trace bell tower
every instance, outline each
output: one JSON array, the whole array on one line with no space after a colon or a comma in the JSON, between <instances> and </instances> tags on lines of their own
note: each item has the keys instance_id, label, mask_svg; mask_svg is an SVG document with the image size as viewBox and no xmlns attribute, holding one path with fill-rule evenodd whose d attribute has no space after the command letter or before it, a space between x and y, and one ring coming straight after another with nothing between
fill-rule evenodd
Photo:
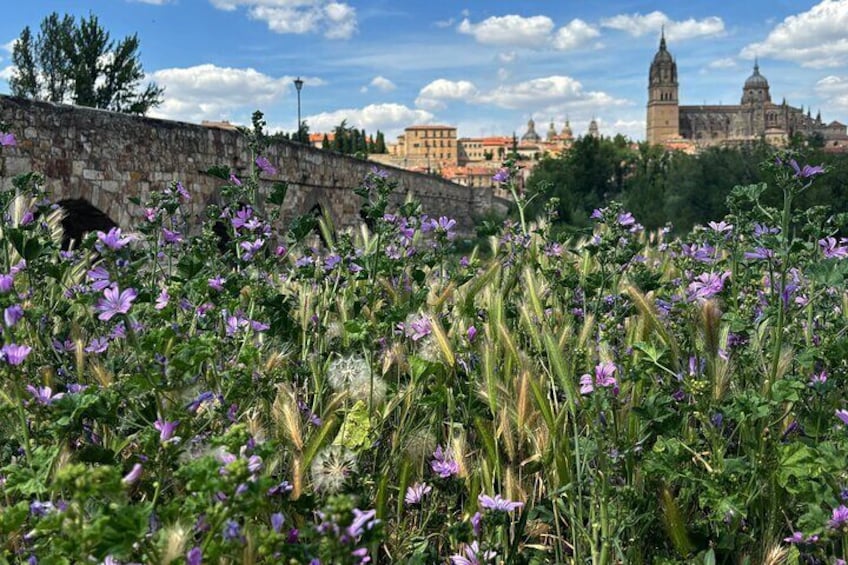
<instances>
[{"instance_id":1,"label":"bell tower","mask_svg":"<svg viewBox=\"0 0 848 565\"><path fill-rule=\"evenodd\" d=\"M649 76L647 114L647 142L652 143L659 143L667 139L679 137L679 107L677 70L676 63L667 49L663 29L661 37L659 48L650 67Z\"/></svg>"}]
</instances>

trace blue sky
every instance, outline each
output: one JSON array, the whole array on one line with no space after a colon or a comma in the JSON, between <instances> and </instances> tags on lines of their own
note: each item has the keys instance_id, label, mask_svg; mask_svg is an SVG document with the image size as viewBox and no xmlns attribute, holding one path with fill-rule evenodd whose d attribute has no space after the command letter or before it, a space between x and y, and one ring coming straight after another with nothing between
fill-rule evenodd
<instances>
[{"instance_id":1,"label":"blue sky","mask_svg":"<svg viewBox=\"0 0 848 565\"><path fill-rule=\"evenodd\" d=\"M183 121L222 120L247 124L254 109L263 111L271 129L295 130L298 104L292 80L300 75L305 82L301 95L302 116L312 131L329 131L343 120L372 133L382 129L390 140L411 124L447 124L457 126L459 137L522 134L531 116L543 133L552 119L559 130L567 117L578 135L595 116L604 135L622 134L643 140L648 69L664 25L669 48L678 63L681 104L738 104L744 82L758 56L761 73L769 79L773 99L821 112L823 119L848 123L848 0L750 0L738 2L585 0L513 1L469 0L98 0L33 0L4 11L0 27L0 92L8 93L12 43L26 24L35 29L51 11L82 16L94 14L115 39L137 32L141 43L141 59L149 78L165 88L164 103L150 115Z\"/></svg>"}]
</instances>

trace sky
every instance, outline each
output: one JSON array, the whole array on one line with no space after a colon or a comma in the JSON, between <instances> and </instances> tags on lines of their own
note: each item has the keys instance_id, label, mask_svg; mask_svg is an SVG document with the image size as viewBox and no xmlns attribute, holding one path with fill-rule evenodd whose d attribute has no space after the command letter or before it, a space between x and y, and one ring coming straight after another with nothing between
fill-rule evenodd
<instances>
[{"instance_id":1,"label":"sky","mask_svg":"<svg viewBox=\"0 0 848 565\"><path fill-rule=\"evenodd\" d=\"M567 118L577 136L586 132L590 120L596 118L602 135L622 134L637 141L645 138L648 69L664 29L668 47L678 64L680 104L739 104L745 79L751 74L755 58L770 84L772 99L821 112L823 120L848 123L848 0L640 1L610 0L95 0L1 0L7 6L0 21L0 93L9 93L12 46L25 25L36 31L43 18L53 12L83 17L93 14L115 40L137 33L146 78L165 88L163 104L148 114L154 117L197 123L206 120L248 124L255 109L264 113L270 131L296 131L298 106L294 78L302 78L301 115L311 132L328 132L343 121L372 134L382 130L390 143L409 125L434 124L456 126L459 137L523 134L531 117L543 136L552 120L559 131Z\"/></svg>"}]
</instances>

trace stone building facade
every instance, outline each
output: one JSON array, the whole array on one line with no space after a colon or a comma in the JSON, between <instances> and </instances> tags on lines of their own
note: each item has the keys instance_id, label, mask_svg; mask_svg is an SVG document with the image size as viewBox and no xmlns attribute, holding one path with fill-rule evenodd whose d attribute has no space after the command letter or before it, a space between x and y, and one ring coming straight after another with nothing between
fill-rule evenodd
<instances>
[{"instance_id":1,"label":"stone building facade","mask_svg":"<svg viewBox=\"0 0 848 565\"><path fill-rule=\"evenodd\" d=\"M762 139L774 145L781 145L797 133L807 136L820 135L826 147L839 147L848 146L848 136L846 126L836 121L825 124L819 114L812 118L810 112L787 104L785 99L779 103L772 102L768 80L760 73L759 64L755 62L753 72L744 83L740 105L702 105L692 106L679 104L679 86L676 61L669 52L663 35L649 70L647 114L647 141L651 143L672 143L688 140L698 146L741 143Z\"/></svg>"}]
</instances>

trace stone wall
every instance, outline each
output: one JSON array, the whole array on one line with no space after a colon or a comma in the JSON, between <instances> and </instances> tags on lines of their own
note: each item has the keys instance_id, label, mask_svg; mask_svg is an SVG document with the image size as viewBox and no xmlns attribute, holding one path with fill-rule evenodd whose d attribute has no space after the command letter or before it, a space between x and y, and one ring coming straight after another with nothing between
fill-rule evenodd
<instances>
[{"instance_id":1,"label":"stone wall","mask_svg":"<svg viewBox=\"0 0 848 565\"><path fill-rule=\"evenodd\" d=\"M244 135L235 130L134 116L81 107L38 102L0 95L0 119L17 138L18 147L4 147L0 153L0 189L9 189L13 175L36 170L45 176L48 190L56 200L63 198L86 198L122 226L131 229L139 219L141 210L129 200L134 196L145 202L152 191L161 190L173 181L180 181L192 194L191 213L199 219L208 203L219 202L218 193L223 181L204 172L213 166L224 165L240 176L249 170L251 157ZM278 175L262 179L266 190L275 180L289 183L284 220L305 212L318 203L331 214L337 227L358 226L360 199L353 192L374 164L306 145L282 141L269 147L264 154L278 170ZM456 219L461 232L473 233L474 220L494 206L503 210L504 204L489 191L461 186L436 177L383 166L400 185L394 201L399 204L409 192L422 203L423 210L432 216L448 216Z\"/></svg>"}]
</instances>

